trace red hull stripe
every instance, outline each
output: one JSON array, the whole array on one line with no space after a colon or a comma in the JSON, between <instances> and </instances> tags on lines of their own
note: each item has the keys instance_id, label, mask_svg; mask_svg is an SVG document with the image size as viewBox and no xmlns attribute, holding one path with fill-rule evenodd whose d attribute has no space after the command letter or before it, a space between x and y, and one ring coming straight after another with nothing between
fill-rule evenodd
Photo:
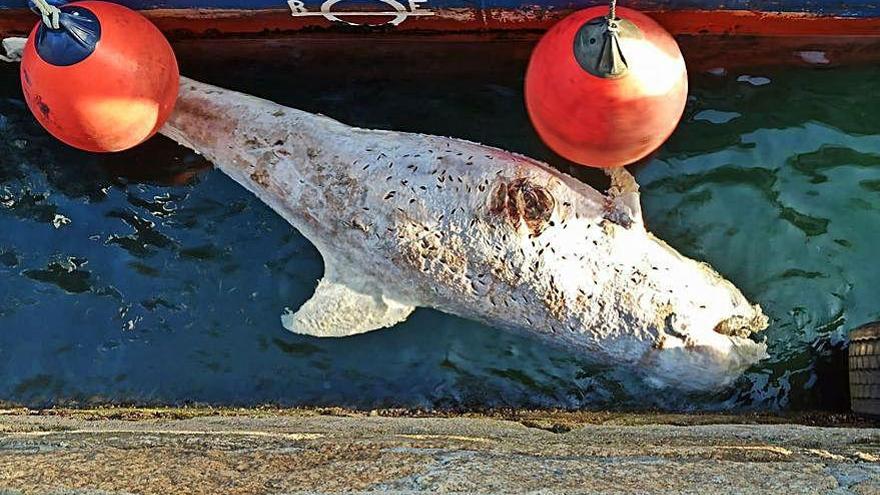
<instances>
[{"instance_id":1,"label":"red hull stripe","mask_svg":"<svg viewBox=\"0 0 880 495\"><path fill-rule=\"evenodd\" d=\"M646 12L674 35L798 36L880 37L880 17L836 17L797 13L765 13L736 10L690 11ZM224 10L157 9L141 11L166 33L192 36L250 34L264 33L279 34L304 30L327 30L345 32L370 30L363 27L354 28L330 21L321 16L295 17L287 9L259 10ZM457 33L523 30L544 30L571 11L563 10L536 10L485 9L436 9L431 16L412 17L396 26L381 25L381 32L447 32ZM0 34L5 35L26 33L37 20L28 10L5 10L0 18ZM382 23L389 20L379 16L372 18L345 18L364 23Z\"/></svg>"}]
</instances>

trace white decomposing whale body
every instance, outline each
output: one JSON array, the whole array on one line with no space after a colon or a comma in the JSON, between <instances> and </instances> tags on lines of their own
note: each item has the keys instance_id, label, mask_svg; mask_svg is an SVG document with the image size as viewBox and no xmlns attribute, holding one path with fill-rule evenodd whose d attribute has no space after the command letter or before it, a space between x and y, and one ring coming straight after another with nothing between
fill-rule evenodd
<instances>
[{"instance_id":1,"label":"white decomposing whale body","mask_svg":"<svg viewBox=\"0 0 880 495\"><path fill-rule=\"evenodd\" d=\"M177 108L161 133L199 152L281 214L319 249L325 261L325 273L313 297L294 313L283 315L283 325L296 333L340 337L391 326L405 319L415 307L430 307L578 349L602 362L628 364L656 383L690 389L709 389L722 386L765 355L765 347L746 336L766 326L766 317L732 285L707 266L684 257L644 230L635 182L622 168L616 174L610 198L540 162L497 149L461 140L426 135L359 129L260 99L182 78Z\"/></svg>"},{"instance_id":2,"label":"white decomposing whale body","mask_svg":"<svg viewBox=\"0 0 880 495\"><path fill-rule=\"evenodd\" d=\"M282 324L293 332L322 337L342 337L396 325L418 307L429 307L563 345L599 363L627 366L656 386L703 392L728 385L750 366L766 356L766 346L748 337L767 326L767 318L735 288L707 265L684 257L644 229L635 180L622 168L612 173L612 187L607 196L543 163L502 150L462 140L420 134L359 129L332 120L182 77L177 108L161 133L203 155L283 216L318 248L325 260L325 273L312 298L298 309L282 316Z\"/></svg>"}]
</instances>

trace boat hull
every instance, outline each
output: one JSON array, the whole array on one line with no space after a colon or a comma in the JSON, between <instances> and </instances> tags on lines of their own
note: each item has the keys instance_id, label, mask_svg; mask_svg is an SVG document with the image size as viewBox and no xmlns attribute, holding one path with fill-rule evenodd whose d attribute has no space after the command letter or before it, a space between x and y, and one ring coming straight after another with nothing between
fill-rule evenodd
<instances>
[{"instance_id":1,"label":"boat hull","mask_svg":"<svg viewBox=\"0 0 880 495\"><path fill-rule=\"evenodd\" d=\"M209 49L214 57L227 58L244 39L291 39L300 50L322 51L322 46L329 46L332 52L375 52L381 45L397 54L410 52L413 45L427 44L434 50L446 50L460 43L508 41L492 49L505 50L513 44L530 47L542 32L573 11L602 3L594 0L543 0L529 5L522 0L363 0L353 3L348 0L120 0L149 18L174 41L190 39L230 39L232 43L213 43ZM825 66L880 62L880 3L844 3L838 0L778 0L774 2L739 0L719 9L720 0L629 0L624 5L641 10L655 19L677 38L691 70L710 70L722 67L773 65L812 65ZM0 0L0 36L25 35L38 20L25 6L24 0ZM291 46L263 43L263 48L249 53L251 59L279 60Z\"/></svg>"},{"instance_id":2,"label":"boat hull","mask_svg":"<svg viewBox=\"0 0 880 495\"><path fill-rule=\"evenodd\" d=\"M520 30L544 30L574 10L605 3L593 0L543 0L539 2L522 0L339 0L122 0L117 2L141 11L150 18L165 32L181 36L272 34L322 30L346 31L453 32L486 32ZM728 2L720 0L638 0L626 2L626 6L648 13L675 35L700 34L762 36L861 36L880 37L880 2L851 3L837 0L779 0L773 1L743 0ZM25 0L0 0L0 32L4 35L25 33L34 23L36 18L26 8Z\"/></svg>"}]
</instances>

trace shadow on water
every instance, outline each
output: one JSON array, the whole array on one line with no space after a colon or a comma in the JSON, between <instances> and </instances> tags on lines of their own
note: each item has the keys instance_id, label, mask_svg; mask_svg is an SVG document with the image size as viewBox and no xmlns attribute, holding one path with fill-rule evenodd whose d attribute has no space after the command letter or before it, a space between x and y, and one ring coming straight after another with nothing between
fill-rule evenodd
<instances>
[{"instance_id":1,"label":"shadow on water","mask_svg":"<svg viewBox=\"0 0 880 495\"><path fill-rule=\"evenodd\" d=\"M0 68L0 290L0 399L31 405L104 402L254 404L440 407L553 407L715 409L734 407L764 409L845 408L846 404L842 354L848 329L879 317L880 270L873 270L880 212L880 98L876 89L880 69L868 67L819 71L804 69L692 76L692 92L685 118L673 138L647 165L635 168L643 188L646 220L652 230L686 254L707 260L762 305L774 321L765 334L772 357L746 374L732 390L698 398L652 392L621 370L593 368L575 355L430 310L420 310L398 327L340 340L311 339L284 332L279 315L308 299L323 269L316 250L269 209L195 155L159 137L127 153L102 156L80 153L55 142L37 127L20 100L15 70ZM183 72L195 78L241 90L360 126L428 132L472 139L542 158L600 188L605 180L593 171L574 168L551 154L533 134L522 104L521 84L528 47L513 43L505 50L484 50L477 44L424 47L411 59L395 60L393 46L378 45L370 56L329 46L282 46L290 55L258 64L250 59L254 46L241 45L220 62L204 44L186 42L177 46Z\"/></svg>"}]
</instances>

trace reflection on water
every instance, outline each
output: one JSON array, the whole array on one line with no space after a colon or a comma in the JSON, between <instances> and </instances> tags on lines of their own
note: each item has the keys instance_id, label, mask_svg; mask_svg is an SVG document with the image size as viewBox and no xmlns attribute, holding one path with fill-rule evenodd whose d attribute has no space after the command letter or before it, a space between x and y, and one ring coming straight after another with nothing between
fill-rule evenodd
<instances>
[{"instance_id":1,"label":"reflection on water","mask_svg":"<svg viewBox=\"0 0 880 495\"><path fill-rule=\"evenodd\" d=\"M845 378L833 359L850 327L880 317L880 270L875 268L880 204L880 68L764 70L692 77L692 96L682 126L651 163L635 170L644 190L645 218L651 229L684 253L711 262L774 319L766 335L772 358L749 372L734 389L711 396L689 397L649 393L624 372L587 366L578 356L430 310L420 310L398 327L345 339L323 340L293 335L281 329L278 315L308 299L323 269L315 249L262 203L196 156L160 137L131 152L104 157L79 153L51 140L31 119L20 98L15 70L7 67L0 72L0 391L1 400L34 405L105 402L250 404L452 407L513 406L722 408L840 407ZM235 71L192 50L181 62L187 74L364 126L413 130L464 137L530 154L570 168L543 148L532 132L522 106L523 49L504 61L487 61L492 70L448 72L447 77L415 78L411 72L377 71L375 60L347 61L337 78L299 56L262 68L241 60ZM575 170L582 179L601 184L593 172ZM741 75L770 81L756 86ZM443 64L437 54L426 63Z\"/></svg>"}]
</instances>

